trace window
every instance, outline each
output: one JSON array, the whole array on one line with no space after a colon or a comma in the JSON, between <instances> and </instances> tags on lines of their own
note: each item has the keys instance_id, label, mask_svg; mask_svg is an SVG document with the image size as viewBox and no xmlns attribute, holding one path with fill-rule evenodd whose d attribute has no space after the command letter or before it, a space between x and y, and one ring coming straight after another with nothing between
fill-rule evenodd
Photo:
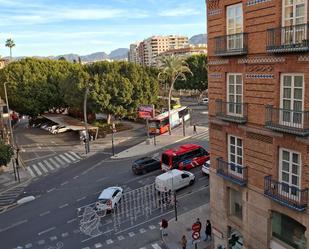
<instances>
[{"instance_id":1,"label":"window","mask_svg":"<svg viewBox=\"0 0 309 249\"><path fill-rule=\"evenodd\" d=\"M243 19L242 4L240 3L241 4L232 5L227 7L227 18L226 16L227 22L227 49L230 50L243 48L243 36L241 35L236 35L234 34L239 34L243 32Z\"/></svg>"},{"instance_id":2,"label":"window","mask_svg":"<svg viewBox=\"0 0 309 249\"><path fill-rule=\"evenodd\" d=\"M166 154L162 154L162 163L166 165L170 165L170 157Z\"/></svg>"},{"instance_id":3,"label":"window","mask_svg":"<svg viewBox=\"0 0 309 249\"><path fill-rule=\"evenodd\" d=\"M304 119L303 114L303 110L304 80L304 76L300 74L283 74L281 77L281 106L282 110L280 120L282 125L294 126L295 127L302 128L303 120Z\"/></svg>"},{"instance_id":4,"label":"window","mask_svg":"<svg viewBox=\"0 0 309 249\"><path fill-rule=\"evenodd\" d=\"M280 148L279 171L280 169L279 176L279 181L283 183L281 186L281 193L296 200L300 198L299 193L297 190L301 185L300 181L301 165L301 156L299 153L292 151L286 149Z\"/></svg>"},{"instance_id":5,"label":"window","mask_svg":"<svg viewBox=\"0 0 309 249\"><path fill-rule=\"evenodd\" d=\"M234 136L229 135L228 138L228 146L229 170L228 168L229 172L230 173L241 178L242 178L243 170L242 171L243 161L243 143L242 139L239 138Z\"/></svg>"},{"instance_id":6,"label":"window","mask_svg":"<svg viewBox=\"0 0 309 249\"><path fill-rule=\"evenodd\" d=\"M243 111L242 104L242 100L243 96L242 93L243 91L242 74L228 74L227 77L227 86L228 96L227 94L228 100L227 107L228 111L228 115L239 116L237 115L242 115Z\"/></svg>"},{"instance_id":7,"label":"window","mask_svg":"<svg viewBox=\"0 0 309 249\"><path fill-rule=\"evenodd\" d=\"M230 192L230 215L235 216L241 219L242 219L242 197L241 192L239 192L233 189L230 189L229 194Z\"/></svg>"},{"instance_id":8,"label":"window","mask_svg":"<svg viewBox=\"0 0 309 249\"><path fill-rule=\"evenodd\" d=\"M273 238L275 238L288 245L296 249L306 249L307 247L307 241L305 235L306 228L304 226L293 219L285 215L276 212L272 212L272 234Z\"/></svg>"}]
</instances>

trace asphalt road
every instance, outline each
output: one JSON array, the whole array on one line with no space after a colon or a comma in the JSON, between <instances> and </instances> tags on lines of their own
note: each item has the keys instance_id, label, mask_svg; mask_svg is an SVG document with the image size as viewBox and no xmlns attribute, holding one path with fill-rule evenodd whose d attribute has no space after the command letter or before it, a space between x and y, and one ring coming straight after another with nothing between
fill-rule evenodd
<instances>
[{"instance_id":1,"label":"asphalt road","mask_svg":"<svg viewBox=\"0 0 309 249\"><path fill-rule=\"evenodd\" d=\"M131 171L131 163L134 159L111 160L107 153L99 154L78 162L70 167L65 168L47 177L39 178L25 189L24 196L31 195L36 196L36 200L8 211L0 215L0 232L1 248L8 249L19 248L37 248L48 249L61 247L69 249L115 248L141 248L160 241L159 222L162 216L169 218L173 216L174 212L172 207L163 210L157 209L146 217L139 217L133 222L123 222L117 231L113 225L113 215L102 217L100 230L104 233L94 237L90 237L80 232L79 221L77 210L83 206L95 202L98 195L104 188L116 185L123 187L126 193L154 182L155 176L162 172L158 171L142 176L135 176ZM192 186L182 190L178 193L179 209L179 214L209 202L208 178L203 176L199 168L194 170L198 181ZM138 138L119 145L118 150L124 149L138 143ZM184 142L196 142L207 148L209 143L204 139L195 138L196 140L190 139Z\"/></svg>"}]
</instances>

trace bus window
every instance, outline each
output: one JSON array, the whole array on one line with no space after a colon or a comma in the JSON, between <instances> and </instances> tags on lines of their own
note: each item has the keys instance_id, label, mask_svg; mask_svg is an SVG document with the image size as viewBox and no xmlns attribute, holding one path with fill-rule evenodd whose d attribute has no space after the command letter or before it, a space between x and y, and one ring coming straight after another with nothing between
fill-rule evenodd
<instances>
[{"instance_id":1,"label":"bus window","mask_svg":"<svg viewBox=\"0 0 309 249\"><path fill-rule=\"evenodd\" d=\"M166 154L162 154L162 163L169 166L170 164L170 157L167 155Z\"/></svg>"}]
</instances>

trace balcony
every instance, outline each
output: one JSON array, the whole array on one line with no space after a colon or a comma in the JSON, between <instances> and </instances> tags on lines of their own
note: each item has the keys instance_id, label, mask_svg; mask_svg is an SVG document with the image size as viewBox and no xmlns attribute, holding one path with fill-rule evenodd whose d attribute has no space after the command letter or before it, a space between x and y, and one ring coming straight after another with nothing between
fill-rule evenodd
<instances>
[{"instance_id":1,"label":"balcony","mask_svg":"<svg viewBox=\"0 0 309 249\"><path fill-rule=\"evenodd\" d=\"M247 54L248 51L247 46L247 34L245 33L239 33L237 34L228 35L217 37L215 39L215 55L220 56L227 56L242 55Z\"/></svg>"},{"instance_id":2,"label":"balcony","mask_svg":"<svg viewBox=\"0 0 309 249\"><path fill-rule=\"evenodd\" d=\"M281 204L288 207L301 212L305 210L307 208L308 196L308 189L300 189L296 187L288 185L288 184L281 182L276 181L272 179L272 176L266 176L264 179L264 195Z\"/></svg>"},{"instance_id":3,"label":"balcony","mask_svg":"<svg viewBox=\"0 0 309 249\"><path fill-rule=\"evenodd\" d=\"M308 27L308 24L297 25L270 29L267 30L267 44L266 48L267 52L275 53L298 52L304 52L309 51Z\"/></svg>"},{"instance_id":4,"label":"balcony","mask_svg":"<svg viewBox=\"0 0 309 249\"><path fill-rule=\"evenodd\" d=\"M217 158L217 174L225 179L237 184L241 186L245 186L247 183L247 167L242 166L231 163L226 162L221 158Z\"/></svg>"},{"instance_id":5,"label":"balcony","mask_svg":"<svg viewBox=\"0 0 309 249\"><path fill-rule=\"evenodd\" d=\"M309 136L309 111L301 111L291 110L279 108L275 108L272 106L266 106L266 119L265 124L266 128L272 129L272 130L281 132L288 133L300 136Z\"/></svg>"},{"instance_id":6,"label":"balcony","mask_svg":"<svg viewBox=\"0 0 309 249\"><path fill-rule=\"evenodd\" d=\"M247 122L248 105L245 103L224 102L222 100L218 99L216 101L216 117L222 120L237 123L239 124L243 124Z\"/></svg>"}]
</instances>

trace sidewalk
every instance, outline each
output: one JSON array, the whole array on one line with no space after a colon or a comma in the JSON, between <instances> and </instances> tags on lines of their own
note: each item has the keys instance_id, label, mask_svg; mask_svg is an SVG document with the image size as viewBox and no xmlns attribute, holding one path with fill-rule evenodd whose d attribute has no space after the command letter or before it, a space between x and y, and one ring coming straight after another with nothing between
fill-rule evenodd
<instances>
[{"instance_id":1,"label":"sidewalk","mask_svg":"<svg viewBox=\"0 0 309 249\"><path fill-rule=\"evenodd\" d=\"M166 246L170 249L181 249L180 242L182 235L186 235L187 241L188 241L187 245L187 249L194 249L195 245L192 242L192 225L198 217L202 224L200 241L196 244L198 249L211 249L211 242L208 240L206 243L204 240L205 236L205 232L206 220L209 219L209 204L206 204L200 207L193 210L187 212L179 216L176 222L174 218L169 221L167 231L168 235L163 238Z\"/></svg>"},{"instance_id":2,"label":"sidewalk","mask_svg":"<svg viewBox=\"0 0 309 249\"><path fill-rule=\"evenodd\" d=\"M153 137L145 140L145 141L139 144L119 153L112 157L113 159L126 158L133 157L146 154L152 152L156 151L162 148L181 141L189 138L195 135L198 135L207 131L208 131L208 128L203 126L198 126L196 127L197 133L194 133L193 128L193 126L188 126L190 127L186 127L186 136L183 136L183 128L181 127L175 128L177 129L172 130L172 135L169 135L168 132L156 137L156 144L154 144L154 139Z\"/></svg>"}]
</instances>

